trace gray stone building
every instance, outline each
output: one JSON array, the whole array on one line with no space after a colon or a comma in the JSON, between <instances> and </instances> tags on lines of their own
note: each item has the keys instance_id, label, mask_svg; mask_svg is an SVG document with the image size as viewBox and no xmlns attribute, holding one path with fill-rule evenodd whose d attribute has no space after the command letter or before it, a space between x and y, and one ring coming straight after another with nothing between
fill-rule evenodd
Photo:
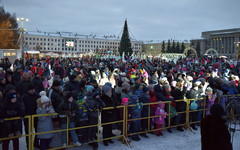
<instances>
[{"instance_id":1,"label":"gray stone building","mask_svg":"<svg viewBox=\"0 0 240 150\"><path fill-rule=\"evenodd\" d=\"M209 54L214 54L217 52L219 56L226 56L231 59L240 59L240 28L233 28L235 29L216 30L212 31L208 31L202 32L202 38L200 39L194 39L190 41L191 45L196 49L198 42L200 45L200 54L202 55L206 53L206 52Z\"/></svg>"}]
</instances>

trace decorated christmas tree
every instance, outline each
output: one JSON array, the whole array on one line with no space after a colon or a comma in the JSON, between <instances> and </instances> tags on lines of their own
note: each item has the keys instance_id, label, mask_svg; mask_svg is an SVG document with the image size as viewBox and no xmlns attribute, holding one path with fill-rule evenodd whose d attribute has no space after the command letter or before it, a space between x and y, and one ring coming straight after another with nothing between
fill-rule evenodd
<instances>
[{"instance_id":1,"label":"decorated christmas tree","mask_svg":"<svg viewBox=\"0 0 240 150\"><path fill-rule=\"evenodd\" d=\"M123 53L124 52L126 56L131 56L133 52L133 51L131 47L131 43L129 35L127 23L127 18L125 21L124 28L120 43L119 50L119 54L122 55Z\"/></svg>"}]
</instances>

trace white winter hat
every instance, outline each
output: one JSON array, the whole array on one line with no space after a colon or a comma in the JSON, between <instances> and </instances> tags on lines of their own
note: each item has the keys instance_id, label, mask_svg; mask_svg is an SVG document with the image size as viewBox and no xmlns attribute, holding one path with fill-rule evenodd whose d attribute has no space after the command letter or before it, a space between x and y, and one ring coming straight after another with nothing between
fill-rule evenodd
<instances>
[{"instance_id":1,"label":"white winter hat","mask_svg":"<svg viewBox=\"0 0 240 150\"><path fill-rule=\"evenodd\" d=\"M41 103L50 102L49 98L46 96L46 92L44 91L42 91L39 93L41 97Z\"/></svg>"}]
</instances>

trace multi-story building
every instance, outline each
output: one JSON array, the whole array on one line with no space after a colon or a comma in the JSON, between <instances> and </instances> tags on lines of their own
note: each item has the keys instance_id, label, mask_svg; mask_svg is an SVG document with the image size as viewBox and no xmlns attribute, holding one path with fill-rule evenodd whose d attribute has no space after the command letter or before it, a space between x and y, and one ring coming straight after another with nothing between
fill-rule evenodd
<instances>
[{"instance_id":1,"label":"multi-story building","mask_svg":"<svg viewBox=\"0 0 240 150\"><path fill-rule=\"evenodd\" d=\"M118 48L120 43L120 39L113 36L105 36L105 38L97 38L94 36L72 34L72 33L34 33L27 32L24 36L24 49L27 50L36 50L43 54L50 53L55 53L59 55L60 56L67 57L77 57L81 54L84 54L92 52L93 53L103 54L112 53L116 55L118 54ZM132 45L133 52L136 53L141 53L142 51L142 42L140 41L131 41Z\"/></svg>"},{"instance_id":2,"label":"multi-story building","mask_svg":"<svg viewBox=\"0 0 240 150\"><path fill-rule=\"evenodd\" d=\"M157 56L161 54L162 53L168 53L167 50L167 44L169 43L165 42L165 48L163 52L162 49L162 44L164 43L144 43L142 47L142 52L147 53L145 54L149 54L153 56ZM186 41L184 43L185 48L189 47L190 44L189 43L185 43ZM182 43L180 41L180 47ZM175 41L175 44L177 44L176 42L178 41ZM170 44L172 45L172 41Z\"/></svg>"},{"instance_id":3,"label":"multi-story building","mask_svg":"<svg viewBox=\"0 0 240 150\"><path fill-rule=\"evenodd\" d=\"M234 28L236 29L232 29L218 30L202 32L202 39L197 39L191 40L191 44L195 47L196 47L198 43L200 44L201 54L205 54L210 48L212 53L215 53L215 49L219 56L223 55L228 57L229 58L238 58L239 60L240 48L240 28Z\"/></svg>"}]
</instances>

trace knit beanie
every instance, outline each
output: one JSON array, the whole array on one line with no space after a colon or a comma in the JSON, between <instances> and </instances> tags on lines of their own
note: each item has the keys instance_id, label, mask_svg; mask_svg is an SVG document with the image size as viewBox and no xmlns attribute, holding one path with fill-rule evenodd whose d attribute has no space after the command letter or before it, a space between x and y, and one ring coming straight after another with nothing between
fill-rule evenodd
<instances>
[{"instance_id":1,"label":"knit beanie","mask_svg":"<svg viewBox=\"0 0 240 150\"><path fill-rule=\"evenodd\" d=\"M206 90L206 92L211 93L209 92L213 92L213 89L210 87L209 86Z\"/></svg>"},{"instance_id":2,"label":"knit beanie","mask_svg":"<svg viewBox=\"0 0 240 150\"><path fill-rule=\"evenodd\" d=\"M87 93L89 93L92 89L93 91L94 87L90 85L87 85L86 89L87 87Z\"/></svg>"},{"instance_id":3,"label":"knit beanie","mask_svg":"<svg viewBox=\"0 0 240 150\"><path fill-rule=\"evenodd\" d=\"M163 90L164 91L165 91L169 89L170 85L166 84L162 86Z\"/></svg>"},{"instance_id":4,"label":"knit beanie","mask_svg":"<svg viewBox=\"0 0 240 150\"><path fill-rule=\"evenodd\" d=\"M31 82L29 85L28 83L27 89L28 91L36 88L34 86Z\"/></svg>"},{"instance_id":5,"label":"knit beanie","mask_svg":"<svg viewBox=\"0 0 240 150\"><path fill-rule=\"evenodd\" d=\"M8 93L10 91L14 89L15 91L16 89L16 87L11 84L7 84L5 87L4 93Z\"/></svg>"},{"instance_id":6,"label":"knit beanie","mask_svg":"<svg viewBox=\"0 0 240 150\"><path fill-rule=\"evenodd\" d=\"M223 109L222 105L218 104L213 104L210 109L210 113L213 117L217 118L221 118L224 114L224 107Z\"/></svg>"},{"instance_id":7,"label":"knit beanie","mask_svg":"<svg viewBox=\"0 0 240 150\"><path fill-rule=\"evenodd\" d=\"M112 84L110 82L106 82L108 83L105 83L105 85L112 87Z\"/></svg>"},{"instance_id":8,"label":"knit beanie","mask_svg":"<svg viewBox=\"0 0 240 150\"><path fill-rule=\"evenodd\" d=\"M56 86L61 86L61 85L60 81L56 80L54 80L52 85L53 87Z\"/></svg>"},{"instance_id":9,"label":"knit beanie","mask_svg":"<svg viewBox=\"0 0 240 150\"><path fill-rule=\"evenodd\" d=\"M152 84L148 85L149 92L150 90L151 92L153 88L154 90L154 84Z\"/></svg>"},{"instance_id":10,"label":"knit beanie","mask_svg":"<svg viewBox=\"0 0 240 150\"><path fill-rule=\"evenodd\" d=\"M122 85L122 89L126 89L130 88L130 84L126 82L125 81Z\"/></svg>"},{"instance_id":11,"label":"knit beanie","mask_svg":"<svg viewBox=\"0 0 240 150\"><path fill-rule=\"evenodd\" d=\"M44 91L42 91L39 93L41 97L41 103L50 102L49 98L46 96L46 92Z\"/></svg>"},{"instance_id":12,"label":"knit beanie","mask_svg":"<svg viewBox=\"0 0 240 150\"><path fill-rule=\"evenodd\" d=\"M102 91L106 94L111 88L109 85L105 84L102 89L104 90Z\"/></svg>"},{"instance_id":13,"label":"knit beanie","mask_svg":"<svg viewBox=\"0 0 240 150\"><path fill-rule=\"evenodd\" d=\"M122 101L121 105L125 105L123 104L128 103L128 98L123 98Z\"/></svg>"},{"instance_id":14,"label":"knit beanie","mask_svg":"<svg viewBox=\"0 0 240 150\"><path fill-rule=\"evenodd\" d=\"M6 97L8 101L9 100L10 100L14 98L18 98L17 97L16 93L8 93Z\"/></svg>"}]
</instances>

